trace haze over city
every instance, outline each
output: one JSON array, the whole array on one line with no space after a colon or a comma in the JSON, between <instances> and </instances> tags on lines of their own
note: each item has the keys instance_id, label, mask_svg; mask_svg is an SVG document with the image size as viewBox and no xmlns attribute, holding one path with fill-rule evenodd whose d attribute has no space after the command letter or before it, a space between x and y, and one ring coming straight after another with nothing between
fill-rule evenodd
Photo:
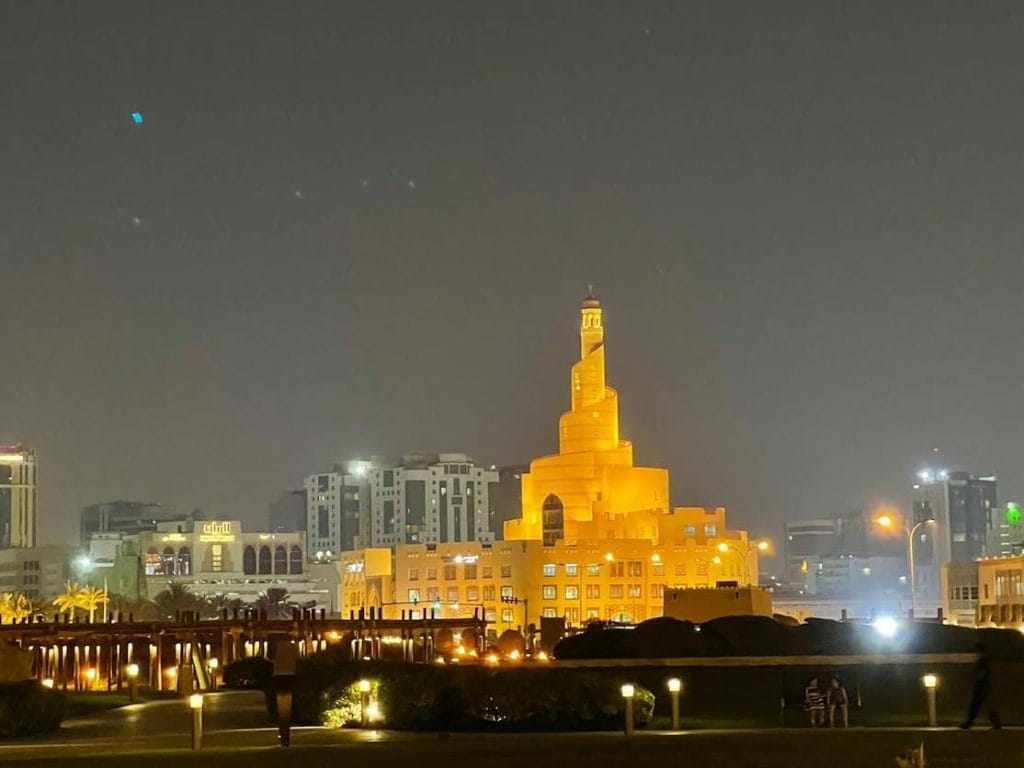
<instances>
[{"instance_id":1,"label":"haze over city","mask_svg":"<svg viewBox=\"0 0 1024 768\"><path fill-rule=\"evenodd\" d=\"M0 8L1 103L0 139L0 323L5 341L0 382L0 443L24 441L40 456L39 527L41 541L72 541L81 506L114 497L155 500L222 519L263 520L270 500L336 460L413 451L467 451L482 464L525 463L556 448L555 418L566 408L567 361L574 355L576 307L591 283L606 311L609 384L621 391L621 429L637 445L637 462L670 468L675 504L726 506L736 526L777 537L786 518L827 516L848 506L907 505L914 473L925 466L998 474L1001 500L1024 496L1018 449L1024 368L1015 314L1024 273L1022 243L1023 17L1017 4L688 3L684 5L223 3L215 5L136 3L9 3Z\"/></svg>"}]
</instances>

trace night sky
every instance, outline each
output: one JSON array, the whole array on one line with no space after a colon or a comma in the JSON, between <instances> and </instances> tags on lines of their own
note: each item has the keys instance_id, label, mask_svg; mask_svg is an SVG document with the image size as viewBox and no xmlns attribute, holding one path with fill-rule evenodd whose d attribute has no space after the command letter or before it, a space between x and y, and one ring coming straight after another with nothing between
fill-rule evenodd
<instances>
[{"instance_id":1,"label":"night sky","mask_svg":"<svg viewBox=\"0 0 1024 768\"><path fill-rule=\"evenodd\" d=\"M6 0L0 17L0 442L26 441L40 459L41 542L73 541L81 505L116 498L145 499L256 523L276 495L338 459L413 451L466 451L483 463L519 463L556 449L556 418L566 408L579 302L592 282L606 309L609 382L620 391L623 435L635 442L637 462L670 467L675 505L727 505L733 522L778 537L781 521L886 501L906 505L913 473L925 465L998 473L1001 500L1024 495L1020 450L1024 371L1019 314L1024 276L1024 11L1019 3L637 3L51 2Z\"/></svg>"}]
</instances>

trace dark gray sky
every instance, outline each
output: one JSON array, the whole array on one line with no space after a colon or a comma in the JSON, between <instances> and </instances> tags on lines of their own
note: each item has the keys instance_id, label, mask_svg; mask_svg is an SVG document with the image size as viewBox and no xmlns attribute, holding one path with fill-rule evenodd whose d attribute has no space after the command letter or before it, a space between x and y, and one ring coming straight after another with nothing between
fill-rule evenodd
<instances>
[{"instance_id":1,"label":"dark gray sky","mask_svg":"<svg viewBox=\"0 0 1024 768\"><path fill-rule=\"evenodd\" d=\"M606 307L611 383L621 391L624 435L635 441L638 461L671 468L674 504L726 504L734 522L775 535L782 520L880 501L906 502L911 474L925 463L999 473L1002 499L1024 493L1019 447L1024 370L1017 313L1024 274L1024 11L1018 3L637 3L45 2L6 0L0 17L0 441L25 440L41 455L41 538L72 539L79 506L116 497L151 499L255 522L275 494L338 458L413 450L466 450L482 462L519 462L555 449L557 416L566 407L579 301L591 281Z\"/></svg>"}]
</instances>

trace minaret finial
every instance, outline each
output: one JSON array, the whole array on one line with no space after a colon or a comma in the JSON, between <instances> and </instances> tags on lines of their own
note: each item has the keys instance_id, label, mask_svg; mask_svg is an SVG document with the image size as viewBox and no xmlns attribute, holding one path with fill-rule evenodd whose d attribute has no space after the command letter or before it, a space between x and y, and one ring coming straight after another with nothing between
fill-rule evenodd
<instances>
[{"instance_id":1,"label":"minaret finial","mask_svg":"<svg viewBox=\"0 0 1024 768\"><path fill-rule=\"evenodd\" d=\"M594 290L594 286L593 283L588 283L588 293L587 298L595 298L593 294Z\"/></svg>"}]
</instances>

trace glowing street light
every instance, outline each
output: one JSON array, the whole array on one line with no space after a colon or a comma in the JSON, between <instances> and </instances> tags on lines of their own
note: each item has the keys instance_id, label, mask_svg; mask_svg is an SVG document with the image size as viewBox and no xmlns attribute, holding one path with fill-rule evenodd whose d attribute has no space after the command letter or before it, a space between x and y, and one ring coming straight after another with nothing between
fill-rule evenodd
<instances>
[{"instance_id":1,"label":"glowing street light","mask_svg":"<svg viewBox=\"0 0 1024 768\"><path fill-rule=\"evenodd\" d=\"M199 750L202 744L203 728L203 709L204 699L203 694L192 694L189 698L189 705L192 715L192 725L191 729L192 745L192 750Z\"/></svg>"},{"instance_id":2,"label":"glowing street light","mask_svg":"<svg viewBox=\"0 0 1024 768\"><path fill-rule=\"evenodd\" d=\"M881 514L873 521L881 528L887 530L896 530L901 529L907 537L907 557L910 580L911 602L911 616L916 612L916 578L914 560L914 537L918 529L923 525L938 524L934 518L922 520L909 529L899 524L896 519L888 514Z\"/></svg>"},{"instance_id":3,"label":"glowing street light","mask_svg":"<svg viewBox=\"0 0 1024 768\"><path fill-rule=\"evenodd\" d=\"M937 719L936 690L938 683L938 676L932 673L927 673L922 678L922 683L926 690L929 724L930 728L938 726Z\"/></svg>"},{"instance_id":4,"label":"glowing street light","mask_svg":"<svg viewBox=\"0 0 1024 768\"><path fill-rule=\"evenodd\" d=\"M635 692L635 685L627 683L621 686L620 693L625 702L624 723L624 734L628 736L634 733L634 719L633 704Z\"/></svg>"},{"instance_id":5,"label":"glowing street light","mask_svg":"<svg viewBox=\"0 0 1024 768\"><path fill-rule=\"evenodd\" d=\"M667 682L667 687L670 693L671 699L672 730L677 731L680 727L679 699L682 688L682 681L678 678L670 678Z\"/></svg>"}]
</instances>

